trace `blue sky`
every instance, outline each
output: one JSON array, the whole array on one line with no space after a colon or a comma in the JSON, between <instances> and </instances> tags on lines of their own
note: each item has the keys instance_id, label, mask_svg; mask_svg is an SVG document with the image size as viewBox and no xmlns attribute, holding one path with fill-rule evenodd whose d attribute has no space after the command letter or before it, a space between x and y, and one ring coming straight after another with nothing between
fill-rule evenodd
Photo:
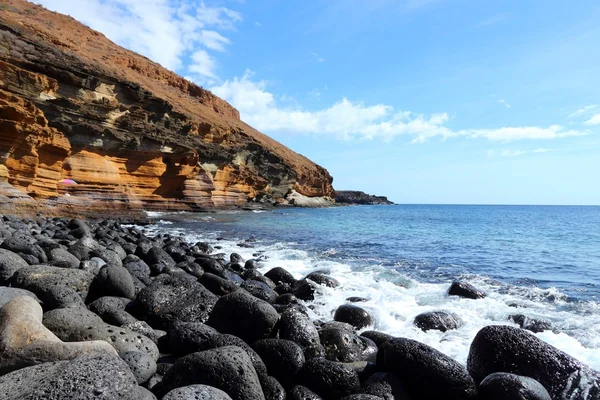
<instances>
[{"instance_id":1,"label":"blue sky","mask_svg":"<svg viewBox=\"0 0 600 400\"><path fill-rule=\"evenodd\" d=\"M330 170L336 189L356 189L383 195L399 203L568 204L600 204L600 3L596 0L477 1L455 0L245 0L220 1L144 0L40 0L47 8L70 14L120 44L145 55L227 99L239 109L245 121Z\"/></svg>"}]
</instances>

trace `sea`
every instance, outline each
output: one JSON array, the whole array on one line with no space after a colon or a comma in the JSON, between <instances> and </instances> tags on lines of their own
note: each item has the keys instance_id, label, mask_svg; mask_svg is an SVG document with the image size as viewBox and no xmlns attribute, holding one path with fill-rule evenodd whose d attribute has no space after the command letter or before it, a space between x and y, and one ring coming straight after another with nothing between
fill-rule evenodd
<instances>
[{"instance_id":1,"label":"sea","mask_svg":"<svg viewBox=\"0 0 600 400\"><path fill-rule=\"evenodd\" d=\"M314 271L326 272L341 282L338 288L320 287L316 300L310 304L309 311L314 319L332 320L335 309L353 295L363 297L369 300L359 304L375 316L375 326L367 328L421 341L466 364L471 341L483 326L502 324L517 326L508 317L517 314L549 321L554 329L536 334L539 338L600 371L600 206L404 205L373 205L314 209L296 208L277 208L266 211L239 211L212 213L148 213L157 223L144 228L151 234L161 232L184 236L189 242L204 241L218 247L217 252L238 253L246 259L260 258L263 273L274 267L284 267L298 279ZM438 310L454 312L465 324L457 330L423 332L412 324L419 313ZM463 280L486 292L488 296L484 299L472 300L446 295L453 280Z\"/></svg>"}]
</instances>

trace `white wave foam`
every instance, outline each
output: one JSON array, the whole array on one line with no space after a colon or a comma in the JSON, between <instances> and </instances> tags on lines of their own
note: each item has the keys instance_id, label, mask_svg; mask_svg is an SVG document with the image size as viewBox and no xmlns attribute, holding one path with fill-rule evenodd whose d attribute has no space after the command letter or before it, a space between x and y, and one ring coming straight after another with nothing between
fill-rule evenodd
<instances>
[{"instance_id":1,"label":"white wave foam","mask_svg":"<svg viewBox=\"0 0 600 400\"><path fill-rule=\"evenodd\" d=\"M596 369L600 371L600 306L596 303L567 303L563 294L556 289L508 286L484 277L469 275L469 282L488 293L487 298L475 300L465 299L446 295L451 281L442 284L418 282L403 273L401 268L394 270L375 265L357 270L346 264L316 257L299 248L293 243L278 243L271 246L253 242L254 248L244 248L237 246L238 240L217 240L218 232L201 234L169 229L172 234L185 233L190 242L205 240L221 248L215 251L227 253L235 252L250 260L257 251L269 257L261 263L261 272L265 272L274 267L284 267L297 278L301 278L314 271L326 270L341 283L338 288L319 287L320 295L310 304L309 311L314 319L331 320L337 307L345 303L345 299L351 296L365 297L370 300L359 304L375 316L375 326L366 329L374 329L398 336L414 339L429 345L465 364L471 343L478 331L485 326L502 324L516 326L508 317L513 314L521 314L550 321L555 330L535 334L541 339ZM433 331L424 332L413 325L414 317L422 312L441 310L453 312L460 316L465 323L459 329L445 332ZM162 231L159 226L147 233ZM516 303L520 308L508 306Z\"/></svg>"}]
</instances>

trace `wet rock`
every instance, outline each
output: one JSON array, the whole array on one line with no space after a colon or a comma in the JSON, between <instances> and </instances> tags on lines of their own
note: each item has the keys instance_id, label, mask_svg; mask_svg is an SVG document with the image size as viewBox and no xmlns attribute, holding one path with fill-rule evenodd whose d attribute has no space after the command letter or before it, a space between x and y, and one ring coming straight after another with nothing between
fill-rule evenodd
<instances>
[{"instance_id":1,"label":"wet rock","mask_svg":"<svg viewBox=\"0 0 600 400\"><path fill-rule=\"evenodd\" d=\"M4 287L0 286L0 307L4 306L8 302L17 297L24 296L28 296L34 299L39 302L39 300L35 294L27 290L23 289L8 287Z\"/></svg>"},{"instance_id":2,"label":"wet rock","mask_svg":"<svg viewBox=\"0 0 600 400\"><path fill-rule=\"evenodd\" d=\"M254 280L245 280L241 285L241 287L257 298L268 302L269 303L274 303L277 297L277 293L271 289L268 285L262 282Z\"/></svg>"},{"instance_id":3,"label":"wet rock","mask_svg":"<svg viewBox=\"0 0 600 400\"><path fill-rule=\"evenodd\" d=\"M458 329L463 323L459 316L453 313L441 311L434 311L432 312L428 312L417 315L414 320L414 325L424 331L433 330L438 330L444 332L448 330Z\"/></svg>"},{"instance_id":4,"label":"wet rock","mask_svg":"<svg viewBox=\"0 0 600 400\"><path fill-rule=\"evenodd\" d=\"M167 392L178 387L200 384L212 386L224 391L234 400L265 400L261 385L250 358L244 350L235 346L228 346L215 349L194 353L179 359L166 373L161 383L160 391Z\"/></svg>"},{"instance_id":5,"label":"wet rock","mask_svg":"<svg viewBox=\"0 0 600 400\"><path fill-rule=\"evenodd\" d=\"M207 323L222 333L228 333L239 337L245 341L251 343L257 340L269 337L279 319L279 314L270 304L263 300L258 299L243 291L238 291L222 297L217 301Z\"/></svg>"},{"instance_id":6,"label":"wet rock","mask_svg":"<svg viewBox=\"0 0 600 400\"><path fill-rule=\"evenodd\" d=\"M204 322L208 319L210 313L218 298L196 281L177 276L163 276L159 281L158 276L154 283L141 291L137 296L128 306L126 310L139 319L144 320L157 329L167 329L175 321Z\"/></svg>"},{"instance_id":7,"label":"wet rock","mask_svg":"<svg viewBox=\"0 0 600 400\"><path fill-rule=\"evenodd\" d=\"M356 394L348 396L342 398L341 400L382 400L382 398L381 397L368 394Z\"/></svg>"},{"instance_id":8,"label":"wet rock","mask_svg":"<svg viewBox=\"0 0 600 400\"><path fill-rule=\"evenodd\" d=\"M200 279L204 274L204 271L202 267L198 264L192 261L185 261L177 264L177 266L189 274L196 277Z\"/></svg>"},{"instance_id":9,"label":"wet rock","mask_svg":"<svg viewBox=\"0 0 600 400\"><path fill-rule=\"evenodd\" d=\"M8 285L11 279L15 272L22 268L28 267L29 265L24 259L17 254L9 250L4 249L0 249L0 285Z\"/></svg>"},{"instance_id":10,"label":"wet rock","mask_svg":"<svg viewBox=\"0 0 600 400\"><path fill-rule=\"evenodd\" d=\"M24 367L41 363L72 359L76 357L94 352L101 352L116 355L115 351L105 342L99 341L80 343L64 343L42 324L43 311L38 302L29 296L15 297L0 309L0 369L0 375Z\"/></svg>"},{"instance_id":11,"label":"wet rock","mask_svg":"<svg viewBox=\"0 0 600 400\"><path fill-rule=\"evenodd\" d=\"M292 287L291 293L295 295L298 298L305 301L312 301L315 297L315 293L317 289L317 284L311 281L305 279L301 279L303 280L296 281Z\"/></svg>"},{"instance_id":12,"label":"wet rock","mask_svg":"<svg viewBox=\"0 0 600 400\"><path fill-rule=\"evenodd\" d=\"M25 289L37 294L47 292L54 286L64 286L75 290L83 299L87 298L89 287L94 278L92 274L82 270L75 270L43 265L36 265L18 270L13 276L12 282L12 286Z\"/></svg>"},{"instance_id":13,"label":"wet rock","mask_svg":"<svg viewBox=\"0 0 600 400\"><path fill-rule=\"evenodd\" d=\"M198 242L194 245L197 249L197 250L204 254L211 254L213 251L213 247L209 244L205 242Z\"/></svg>"},{"instance_id":14,"label":"wet rock","mask_svg":"<svg viewBox=\"0 0 600 400\"><path fill-rule=\"evenodd\" d=\"M265 399L272 400L286 400L286 394L285 390L278 380L271 376L265 376L260 379L261 386L265 397Z\"/></svg>"},{"instance_id":15,"label":"wet rock","mask_svg":"<svg viewBox=\"0 0 600 400\"><path fill-rule=\"evenodd\" d=\"M320 396L327 399L336 399L353 394L358 393L360 389L360 382L357 373L351 368L343 364L320 358L313 358L306 362L299 375L299 383L305 386Z\"/></svg>"},{"instance_id":16,"label":"wet rock","mask_svg":"<svg viewBox=\"0 0 600 400\"><path fill-rule=\"evenodd\" d=\"M79 357L72 360L43 364L21 369L0 377L0 391L3 400L35 400L39 399L56 400L68 399L89 400L112 400L116 399L127 400L138 400L140 393L135 379L125 362L118 357L107 354L96 353Z\"/></svg>"},{"instance_id":17,"label":"wet rock","mask_svg":"<svg viewBox=\"0 0 600 400\"><path fill-rule=\"evenodd\" d=\"M478 388L479 394L479 399L484 400L503 400L507 399L522 400L551 400L550 394L540 383L533 379L526 377L508 373L495 373L486 377L481 383Z\"/></svg>"},{"instance_id":18,"label":"wet rock","mask_svg":"<svg viewBox=\"0 0 600 400\"><path fill-rule=\"evenodd\" d=\"M448 294L471 299L480 299L486 297L486 294L482 291L477 289L468 283L464 282L456 281L452 283L449 289Z\"/></svg>"},{"instance_id":19,"label":"wet rock","mask_svg":"<svg viewBox=\"0 0 600 400\"><path fill-rule=\"evenodd\" d=\"M256 281L261 282L269 287L269 289L273 290L277 285L270 279L259 272L258 270L254 269L247 269L242 272L242 277L247 281Z\"/></svg>"},{"instance_id":20,"label":"wet rock","mask_svg":"<svg viewBox=\"0 0 600 400\"><path fill-rule=\"evenodd\" d=\"M553 329L549 321L542 320L528 317L519 313L518 315L512 315L508 318L512 320L517 324L523 329L528 330L532 332L537 333Z\"/></svg>"},{"instance_id":21,"label":"wet rock","mask_svg":"<svg viewBox=\"0 0 600 400\"><path fill-rule=\"evenodd\" d=\"M233 263L237 263L241 264L245 262L244 261L241 255L237 253L231 253L230 256L230 262Z\"/></svg>"},{"instance_id":22,"label":"wet rock","mask_svg":"<svg viewBox=\"0 0 600 400\"><path fill-rule=\"evenodd\" d=\"M130 299L135 298L135 288L133 280L127 269L117 266L111 265L107 265L101 268L91 285L88 300L104 296L124 297Z\"/></svg>"},{"instance_id":23,"label":"wet rock","mask_svg":"<svg viewBox=\"0 0 600 400\"><path fill-rule=\"evenodd\" d=\"M306 276L306 279L308 279L320 285L326 286L328 287L335 288L339 286L339 282L334 278L322 273L316 272L312 272Z\"/></svg>"},{"instance_id":24,"label":"wet rock","mask_svg":"<svg viewBox=\"0 0 600 400\"><path fill-rule=\"evenodd\" d=\"M133 374L136 379L137 383L141 385L149 380L156 371L157 367L155 360L153 359L147 354L143 352L132 351L126 352L120 355L122 359L126 362Z\"/></svg>"},{"instance_id":25,"label":"wet rock","mask_svg":"<svg viewBox=\"0 0 600 400\"><path fill-rule=\"evenodd\" d=\"M508 326L487 326L480 330L471 344L467 366L476 383L480 382L489 375L496 372L505 372L529 377L536 380L546 388L552 398L600 398L600 375L574 358L546 343L524 330Z\"/></svg>"},{"instance_id":26,"label":"wet rock","mask_svg":"<svg viewBox=\"0 0 600 400\"><path fill-rule=\"evenodd\" d=\"M278 284L286 283L292 285L297 281L288 271L283 268L279 267L275 267L270 270L264 274L267 277L272 280L275 284L280 285Z\"/></svg>"},{"instance_id":27,"label":"wet rock","mask_svg":"<svg viewBox=\"0 0 600 400\"><path fill-rule=\"evenodd\" d=\"M291 391L288 397L291 400L323 400L321 397L306 387L301 385L296 385Z\"/></svg>"},{"instance_id":28,"label":"wet rock","mask_svg":"<svg viewBox=\"0 0 600 400\"><path fill-rule=\"evenodd\" d=\"M451 358L427 345L410 339L396 338L385 343L382 348L383 354L382 361L384 370L394 373L405 385L410 396L416 398L472 399L476 397L476 389L472 378L463 366Z\"/></svg>"},{"instance_id":29,"label":"wet rock","mask_svg":"<svg viewBox=\"0 0 600 400\"><path fill-rule=\"evenodd\" d=\"M80 260L72 254L66 250L61 248L55 248L50 251L50 261L55 262L59 262L63 263L68 266L68 268L76 269L79 268Z\"/></svg>"},{"instance_id":30,"label":"wet rock","mask_svg":"<svg viewBox=\"0 0 600 400\"><path fill-rule=\"evenodd\" d=\"M207 289L217 296L222 296L239 290L238 286L232 282L219 276L215 275L211 273L204 273L200 279L200 281L205 287Z\"/></svg>"},{"instance_id":31,"label":"wet rock","mask_svg":"<svg viewBox=\"0 0 600 400\"><path fill-rule=\"evenodd\" d=\"M276 304L284 305L295 304L299 304L299 299L294 296L293 294L289 293L284 293L286 294L279 295L276 299Z\"/></svg>"},{"instance_id":32,"label":"wet rock","mask_svg":"<svg viewBox=\"0 0 600 400\"><path fill-rule=\"evenodd\" d=\"M403 383L394 374L387 372L381 372L371 375L365 382L363 391L367 394L375 395L385 400L410 400Z\"/></svg>"},{"instance_id":33,"label":"wet rock","mask_svg":"<svg viewBox=\"0 0 600 400\"><path fill-rule=\"evenodd\" d=\"M259 264L257 260L251 259L249 260L247 260L244 265L244 269L250 269L254 270L258 268L259 268Z\"/></svg>"},{"instance_id":34,"label":"wet rock","mask_svg":"<svg viewBox=\"0 0 600 400\"><path fill-rule=\"evenodd\" d=\"M352 303L361 302L365 302L369 301L369 299L362 297L354 296L346 298L348 299L345 300Z\"/></svg>"},{"instance_id":35,"label":"wet rock","mask_svg":"<svg viewBox=\"0 0 600 400\"><path fill-rule=\"evenodd\" d=\"M376 344L371 340L365 337L359 336L351 330L339 328L340 327L330 326L319 331L320 341L325 350L325 356L327 360L349 363L349 362L364 361L375 362L378 349Z\"/></svg>"},{"instance_id":36,"label":"wet rock","mask_svg":"<svg viewBox=\"0 0 600 400\"><path fill-rule=\"evenodd\" d=\"M349 304L345 304L338 307L335 313L334 318L335 321L345 322L350 324L356 328L360 329L374 324L374 319L369 313L369 312L362 308L354 305Z\"/></svg>"},{"instance_id":37,"label":"wet rock","mask_svg":"<svg viewBox=\"0 0 600 400\"><path fill-rule=\"evenodd\" d=\"M305 362L305 357L302 348L293 341L282 339L263 339L255 342L252 346L266 365L268 373L273 376L286 388L292 387L296 380L296 376L303 366Z\"/></svg>"},{"instance_id":38,"label":"wet rock","mask_svg":"<svg viewBox=\"0 0 600 400\"><path fill-rule=\"evenodd\" d=\"M394 337L388 334L382 332L376 331L365 331L361 333L361 336L365 337L371 340L379 347L380 349L383 344L389 340L393 339Z\"/></svg>"},{"instance_id":39,"label":"wet rock","mask_svg":"<svg viewBox=\"0 0 600 400\"><path fill-rule=\"evenodd\" d=\"M164 400L232 400L228 394L217 388L205 385L189 385L191 386L180 387L169 392L161 399Z\"/></svg>"},{"instance_id":40,"label":"wet rock","mask_svg":"<svg viewBox=\"0 0 600 400\"><path fill-rule=\"evenodd\" d=\"M224 268L222 264L216 259L212 258L206 258L196 258L195 262L201 266L206 273L210 273L218 276L222 276Z\"/></svg>"},{"instance_id":41,"label":"wet rock","mask_svg":"<svg viewBox=\"0 0 600 400\"><path fill-rule=\"evenodd\" d=\"M317 330L307 315L294 308L290 308L282 313L279 325L279 336L281 339L285 339L293 341L305 350L308 348L320 347L321 345L319 335Z\"/></svg>"}]
</instances>

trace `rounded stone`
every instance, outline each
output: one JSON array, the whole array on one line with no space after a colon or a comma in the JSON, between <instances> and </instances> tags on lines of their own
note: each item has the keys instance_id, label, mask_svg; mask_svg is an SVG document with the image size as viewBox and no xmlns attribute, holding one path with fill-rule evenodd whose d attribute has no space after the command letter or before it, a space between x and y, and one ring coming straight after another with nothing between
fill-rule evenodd
<instances>
[{"instance_id":1,"label":"rounded stone","mask_svg":"<svg viewBox=\"0 0 600 400\"><path fill-rule=\"evenodd\" d=\"M382 332L376 331L365 331L361 333L361 336L365 337L371 340L372 340L380 349L383 344L389 340L394 339L394 337L393 336Z\"/></svg>"},{"instance_id":2,"label":"rounded stone","mask_svg":"<svg viewBox=\"0 0 600 400\"><path fill-rule=\"evenodd\" d=\"M327 399L338 399L342 397L357 393L360 389L360 383L358 375L355 370L341 363L331 361L321 358L314 358L307 361L304 366L299 375L299 383L310 389L320 396Z\"/></svg>"},{"instance_id":3,"label":"rounded stone","mask_svg":"<svg viewBox=\"0 0 600 400\"><path fill-rule=\"evenodd\" d=\"M257 298L268 302L269 303L275 303L278 294L274 291L265 283L259 281L253 280L245 280L241 285L241 287Z\"/></svg>"},{"instance_id":4,"label":"rounded stone","mask_svg":"<svg viewBox=\"0 0 600 400\"><path fill-rule=\"evenodd\" d=\"M334 327L327 327L319 331L320 341L325 350L325 356L328 360L348 363L352 362L363 361L375 362L378 350L377 345L370 339L358 335L352 331L345 329Z\"/></svg>"},{"instance_id":5,"label":"rounded stone","mask_svg":"<svg viewBox=\"0 0 600 400\"><path fill-rule=\"evenodd\" d=\"M39 302L39 300L36 295L28 290L10 287L6 287L0 286L0 308L13 299L20 296L28 296L34 299Z\"/></svg>"},{"instance_id":6,"label":"rounded stone","mask_svg":"<svg viewBox=\"0 0 600 400\"><path fill-rule=\"evenodd\" d=\"M424 331L433 330L438 330L444 332L456 329L463 325L462 319L456 314L443 311L434 311L430 312L427 312L417 315L414 320L414 325Z\"/></svg>"},{"instance_id":7,"label":"rounded stone","mask_svg":"<svg viewBox=\"0 0 600 400\"><path fill-rule=\"evenodd\" d=\"M289 398L291 400L323 400L321 397L306 387L301 385L297 385L290 391Z\"/></svg>"},{"instance_id":8,"label":"rounded stone","mask_svg":"<svg viewBox=\"0 0 600 400\"><path fill-rule=\"evenodd\" d=\"M191 386L186 386L175 389L167 393L161 400L232 400L228 394L217 388L205 385L189 385Z\"/></svg>"},{"instance_id":9,"label":"rounded stone","mask_svg":"<svg viewBox=\"0 0 600 400\"><path fill-rule=\"evenodd\" d=\"M521 314L512 315L508 317L517 324L523 329L528 330L532 332L537 333L553 329L549 321L539 319L531 318Z\"/></svg>"},{"instance_id":10,"label":"rounded stone","mask_svg":"<svg viewBox=\"0 0 600 400\"><path fill-rule=\"evenodd\" d=\"M67 308L61 308L46 312L43 316L43 324L63 341L69 340L70 334L79 328L104 324L103 320L97 315L86 308L80 307L71 307Z\"/></svg>"},{"instance_id":11,"label":"rounded stone","mask_svg":"<svg viewBox=\"0 0 600 400\"><path fill-rule=\"evenodd\" d=\"M252 347L258 354L266 366L268 373L274 377L286 388L292 387L296 380L296 376L303 366L305 362L305 358L304 353L301 347L293 341L282 339L263 339L253 343Z\"/></svg>"},{"instance_id":12,"label":"rounded stone","mask_svg":"<svg viewBox=\"0 0 600 400\"><path fill-rule=\"evenodd\" d=\"M394 373L406 386L407 391L412 398L442 398L450 400L460 400L475 399L476 395L475 383L465 368L456 361L433 348L417 341L403 338L398 338L387 341L382 347L383 354L381 367L386 371Z\"/></svg>"},{"instance_id":13,"label":"rounded stone","mask_svg":"<svg viewBox=\"0 0 600 400\"><path fill-rule=\"evenodd\" d=\"M364 383L364 387L363 391L367 394L378 396L385 400L411 400L407 393L404 385L400 380L400 379L393 374L388 372L379 372L368 377Z\"/></svg>"},{"instance_id":14,"label":"rounded stone","mask_svg":"<svg viewBox=\"0 0 600 400\"><path fill-rule=\"evenodd\" d=\"M486 297L486 294L482 291L476 288L469 283L458 281L454 281L451 285L449 289L448 294L470 299L480 299Z\"/></svg>"},{"instance_id":15,"label":"rounded stone","mask_svg":"<svg viewBox=\"0 0 600 400\"><path fill-rule=\"evenodd\" d=\"M266 376L260 379L260 380L265 399L272 400L286 400L286 394L285 390L278 380L271 376Z\"/></svg>"},{"instance_id":16,"label":"rounded stone","mask_svg":"<svg viewBox=\"0 0 600 400\"><path fill-rule=\"evenodd\" d=\"M550 394L540 383L533 379L526 377L508 373L494 373L485 378L478 387L479 397L482 400L502 400L506 399L523 400L551 400Z\"/></svg>"},{"instance_id":17,"label":"rounded stone","mask_svg":"<svg viewBox=\"0 0 600 400\"><path fill-rule=\"evenodd\" d=\"M221 296L237 291L239 288L236 284L226 279L211 273L204 273L199 280L206 288L216 295Z\"/></svg>"},{"instance_id":18,"label":"rounded stone","mask_svg":"<svg viewBox=\"0 0 600 400\"><path fill-rule=\"evenodd\" d=\"M316 347L321 345L318 331L308 316L295 308L289 308L282 313L279 325L279 338L290 340L294 342L304 349Z\"/></svg>"},{"instance_id":19,"label":"rounded stone","mask_svg":"<svg viewBox=\"0 0 600 400\"><path fill-rule=\"evenodd\" d=\"M130 352L126 352L120 355L122 359L126 362L136 379L138 384L142 384L148 381L156 371L157 367L155 360L143 352L131 351Z\"/></svg>"},{"instance_id":20,"label":"rounded stone","mask_svg":"<svg viewBox=\"0 0 600 400\"><path fill-rule=\"evenodd\" d=\"M106 265L100 269L91 286L90 291L90 297L95 298L105 296L124 297L130 299L135 298L135 288L133 280L128 270L120 266Z\"/></svg>"},{"instance_id":21,"label":"rounded stone","mask_svg":"<svg viewBox=\"0 0 600 400\"><path fill-rule=\"evenodd\" d=\"M37 294L40 293L48 292L51 287L56 286L64 286L75 290L83 299L87 298L88 292L94 276L88 272L81 270L68 269L44 265L31 266L18 270L14 275L12 281L12 286L25 289Z\"/></svg>"},{"instance_id":22,"label":"rounded stone","mask_svg":"<svg viewBox=\"0 0 600 400\"><path fill-rule=\"evenodd\" d=\"M270 304L263 300L258 299L251 295L243 291L238 291L222 297L218 300L213 309L207 322L207 324L213 327L222 333L228 333L239 337L248 343L251 343L257 340L269 337L279 319L279 314Z\"/></svg>"},{"instance_id":23,"label":"rounded stone","mask_svg":"<svg viewBox=\"0 0 600 400\"><path fill-rule=\"evenodd\" d=\"M317 272L312 272L306 276L306 279L308 279L320 285L326 286L328 287L335 288L339 286L340 285L338 281L334 278L325 274Z\"/></svg>"},{"instance_id":24,"label":"rounded stone","mask_svg":"<svg viewBox=\"0 0 600 400\"><path fill-rule=\"evenodd\" d=\"M68 266L68 268L76 269L79 268L80 260L72 254L66 250L61 248L55 248L50 251L50 261L57 262L61 262Z\"/></svg>"},{"instance_id":25,"label":"rounded stone","mask_svg":"<svg viewBox=\"0 0 600 400\"><path fill-rule=\"evenodd\" d=\"M360 329L374 324L374 319L369 313L369 312L362 308L351 304L345 304L338 307L335 313L334 318L335 321L344 322L348 323L355 327L356 329Z\"/></svg>"},{"instance_id":26,"label":"rounded stone","mask_svg":"<svg viewBox=\"0 0 600 400\"><path fill-rule=\"evenodd\" d=\"M22 257L15 253L11 251L4 249L0 249L0 285L5 285L9 284L11 279L15 272L22 268L28 267L29 265Z\"/></svg>"},{"instance_id":27,"label":"rounded stone","mask_svg":"<svg viewBox=\"0 0 600 400\"><path fill-rule=\"evenodd\" d=\"M278 284L286 283L292 285L297 281L293 276L293 275L283 268L279 267L275 267L270 270L264 274L267 277L272 280L275 284L280 285Z\"/></svg>"}]
</instances>

